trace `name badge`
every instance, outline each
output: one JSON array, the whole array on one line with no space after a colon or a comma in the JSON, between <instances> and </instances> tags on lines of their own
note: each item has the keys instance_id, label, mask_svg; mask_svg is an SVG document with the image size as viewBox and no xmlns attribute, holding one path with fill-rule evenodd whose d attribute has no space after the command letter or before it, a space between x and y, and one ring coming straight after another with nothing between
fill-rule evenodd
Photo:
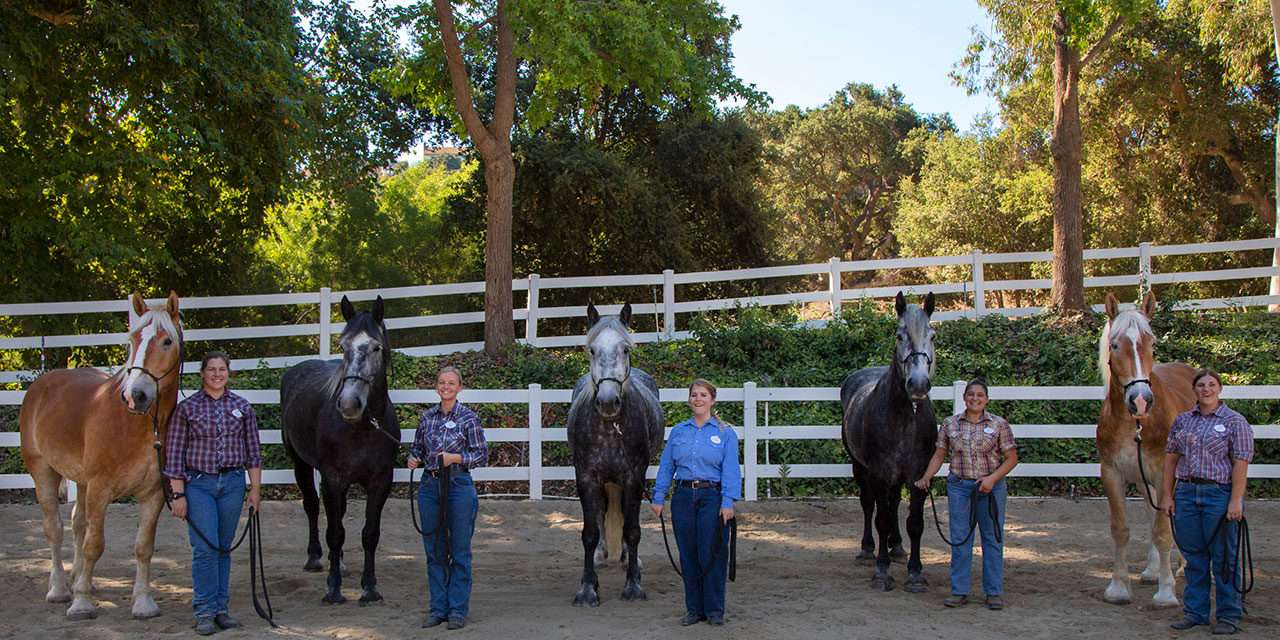
<instances>
[{"instance_id":1,"label":"name badge","mask_svg":"<svg viewBox=\"0 0 1280 640\"><path fill-rule=\"evenodd\" d=\"M1223 433L1227 430L1223 424L1218 424L1213 427L1214 431L1218 433Z\"/></svg>"},{"instance_id":2,"label":"name badge","mask_svg":"<svg viewBox=\"0 0 1280 640\"><path fill-rule=\"evenodd\" d=\"M454 429L458 426L457 425L453 420L448 420L444 425L445 428L450 429Z\"/></svg>"},{"instance_id":3,"label":"name badge","mask_svg":"<svg viewBox=\"0 0 1280 640\"><path fill-rule=\"evenodd\" d=\"M234 409L231 411L231 415L238 419L243 417L243 413L238 409Z\"/></svg>"},{"instance_id":4,"label":"name badge","mask_svg":"<svg viewBox=\"0 0 1280 640\"><path fill-rule=\"evenodd\" d=\"M722 439L717 435L711 435L710 440L713 444L717 444L717 445L722 443Z\"/></svg>"},{"instance_id":5,"label":"name badge","mask_svg":"<svg viewBox=\"0 0 1280 640\"><path fill-rule=\"evenodd\" d=\"M984 427L983 432L986 434L991 435L995 433L995 431L992 427L988 426L989 427Z\"/></svg>"}]
</instances>

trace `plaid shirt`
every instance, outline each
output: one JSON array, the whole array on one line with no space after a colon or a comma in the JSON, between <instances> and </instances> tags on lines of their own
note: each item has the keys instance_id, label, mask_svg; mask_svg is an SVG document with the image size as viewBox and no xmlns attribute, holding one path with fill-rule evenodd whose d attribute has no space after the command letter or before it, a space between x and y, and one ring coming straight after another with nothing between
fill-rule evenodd
<instances>
[{"instance_id":1,"label":"plaid shirt","mask_svg":"<svg viewBox=\"0 0 1280 640\"><path fill-rule=\"evenodd\" d=\"M413 441L409 451L411 455L424 463L424 469L438 470L438 456L442 453L454 453L462 455L462 468L469 470L487 464L488 450L480 420L473 410L458 401L450 412L442 412L439 403L422 412Z\"/></svg>"},{"instance_id":2,"label":"plaid shirt","mask_svg":"<svg viewBox=\"0 0 1280 640\"><path fill-rule=\"evenodd\" d=\"M993 473L1001 464L1004 452L1017 447L1010 425L1004 418L984 411L982 417L975 423L968 420L964 414L949 416L938 431L936 447L947 450L950 458L950 472L963 479L976 479Z\"/></svg>"},{"instance_id":3,"label":"plaid shirt","mask_svg":"<svg viewBox=\"0 0 1280 640\"><path fill-rule=\"evenodd\" d=\"M262 468L261 450L256 416L249 402L237 394L226 390L220 398L214 399L202 389L178 404L170 419L166 437L164 475L171 478L187 480L186 471L191 470L206 473L216 473L223 469L235 467Z\"/></svg>"},{"instance_id":4,"label":"plaid shirt","mask_svg":"<svg viewBox=\"0 0 1280 640\"><path fill-rule=\"evenodd\" d=\"M1175 473L1177 479L1204 479L1226 484L1230 484L1233 459L1251 461L1254 451L1254 436L1252 428L1243 416L1221 403L1216 410L1208 415L1202 415L1198 407L1176 416L1167 441L1166 452L1181 454Z\"/></svg>"}]
</instances>

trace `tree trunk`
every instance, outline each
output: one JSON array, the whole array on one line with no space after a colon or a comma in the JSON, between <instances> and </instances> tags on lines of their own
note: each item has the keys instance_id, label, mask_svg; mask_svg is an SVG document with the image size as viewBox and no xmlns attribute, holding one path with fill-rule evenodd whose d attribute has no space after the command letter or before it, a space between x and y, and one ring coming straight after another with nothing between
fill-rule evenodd
<instances>
[{"instance_id":1,"label":"tree trunk","mask_svg":"<svg viewBox=\"0 0 1280 640\"><path fill-rule=\"evenodd\" d=\"M1273 236L1280 239L1280 134L1276 138L1274 176L1276 211ZM1273 27L1274 47L1277 61L1280 62L1280 0L1270 0L1270 11ZM1271 296L1280 295L1280 276L1274 275L1271 278L1269 292ZM1273 251L1272 267L1280 267L1280 247ZM1272 312L1280 312L1280 304L1272 304L1267 308ZM1277 114L1277 131L1280 131L1280 114Z\"/></svg>"},{"instance_id":2,"label":"tree trunk","mask_svg":"<svg viewBox=\"0 0 1280 640\"><path fill-rule=\"evenodd\" d=\"M1051 307L1058 311L1085 311L1084 296L1082 206L1081 176L1082 172L1082 140L1079 98L1080 53L1069 43L1066 18L1060 9L1053 20L1055 55L1053 67L1054 83L1054 116L1051 146L1054 176L1053 212L1054 216Z\"/></svg>"},{"instance_id":3,"label":"tree trunk","mask_svg":"<svg viewBox=\"0 0 1280 640\"><path fill-rule=\"evenodd\" d=\"M513 273L512 256L512 221L515 168L511 149L507 144L495 158L484 158L486 190L486 213L487 219L485 253L485 318L484 329L486 354L495 355L504 347L514 343L513 303L512 288Z\"/></svg>"}]
</instances>

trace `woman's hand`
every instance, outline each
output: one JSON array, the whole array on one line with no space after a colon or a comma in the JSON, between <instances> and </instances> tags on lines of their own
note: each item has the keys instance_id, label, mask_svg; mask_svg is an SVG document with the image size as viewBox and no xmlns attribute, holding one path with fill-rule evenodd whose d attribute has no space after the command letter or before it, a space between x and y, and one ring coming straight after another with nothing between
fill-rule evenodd
<instances>
[{"instance_id":1,"label":"woman's hand","mask_svg":"<svg viewBox=\"0 0 1280 640\"><path fill-rule=\"evenodd\" d=\"M930 476L924 476L917 480L913 485L922 490L928 490L932 479Z\"/></svg>"},{"instance_id":2,"label":"woman's hand","mask_svg":"<svg viewBox=\"0 0 1280 640\"><path fill-rule=\"evenodd\" d=\"M981 478L979 482L979 493L990 493L993 489L995 483L997 482L992 475L988 475Z\"/></svg>"},{"instance_id":3,"label":"woman's hand","mask_svg":"<svg viewBox=\"0 0 1280 640\"><path fill-rule=\"evenodd\" d=\"M418 468L421 464L420 460L410 455L407 459L407 468L411 470Z\"/></svg>"},{"instance_id":4,"label":"woman's hand","mask_svg":"<svg viewBox=\"0 0 1280 640\"><path fill-rule=\"evenodd\" d=\"M661 517L663 510L664 505L660 504L652 503L651 508L655 516Z\"/></svg>"},{"instance_id":5,"label":"woman's hand","mask_svg":"<svg viewBox=\"0 0 1280 640\"><path fill-rule=\"evenodd\" d=\"M251 487L246 499L247 503L254 513L258 513L261 499L260 496L260 488L257 484Z\"/></svg>"},{"instance_id":6,"label":"woman's hand","mask_svg":"<svg viewBox=\"0 0 1280 640\"><path fill-rule=\"evenodd\" d=\"M185 519L187 514L187 502L185 497L178 497L172 500L171 511L174 517L181 519Z\"/></svg>"},{"instance_id":7,"label":"woman's hand","mask_svg":"<svg viewBox=\"0 0 1280 640\"><path fill-rule=\"evenodd\" d=\"M1229 521L1240 521L1243 517L1243 497L1230 500L1226 516Z\"/></svg>"},{"instance_id":8,"label":"woman's hand","mask_svg":"<svg viewBox=\"0 0 1280 640\"><path fill-rule=\"evenodd\" d=\"M1164 513L1171 518L1174 516L1175 510L1174 500L1172 494L1166 493L1161 497L1160 507L1160 511Z\"/></svg>"},{"instance_id":9,"label":"woman's hand","mask_svg":"<svg viewBox=\"0 0 1280 640\"><path fill-rule=\"evenodd\" d=\"M727 523L734 518L734 509L731 507L721 508L720 513L722 520L722 522Z\"/></svg>"}]
</instances>

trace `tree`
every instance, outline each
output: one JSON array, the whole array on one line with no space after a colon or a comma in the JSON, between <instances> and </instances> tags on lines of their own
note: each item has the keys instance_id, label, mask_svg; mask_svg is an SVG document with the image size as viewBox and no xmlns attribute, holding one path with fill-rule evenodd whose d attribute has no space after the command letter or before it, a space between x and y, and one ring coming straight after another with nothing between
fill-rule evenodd
<instances>
[{"instance_id":1,"label":"tree","mask_svg":"<svg viewBox=\"0 0 1280 640\"><path fill-rule=\"evenodd\" d=\"M921 166L920 140L953 129L949 118L920 116L895 86L881 91L867 84L853 83L836 93L828 103L815 109L801 110L793 106L777 113L757 116L757 124L767 141L768 162L762 190L789 230L780 237L782 255L787 260L820 261L834 256L851 261L891 256L896 248L891 228L899 182L915 175Z\"/></svg>"},{"instance_id":2,"label":"tree","mask_svg":"<svg viewBox=\"0 0 1280 640\"><path fill-rule=\"evenodd\" d=\"M1051 307L1061 310L1085 311L1083 288L1083 222L1081 178L1082 138L1079 105L1082 74L1098 61L1127 18L1132 19L1155 4L1144 0L979 0L993 18L999 41L978 33L961 65L968 68L967 84L972 90L979 86L981 73L986 69L985 54L991 53L991 73L984 86L1001 96L1004 104L1018 98L1010 94L1029 83L1046 81L1046 69L1051 70L1053 121L1050 140L1054 171L1053 213L1054 217Z\"/></svg>"},{"instance_id":3,"label":"tree","mask_svg":"<svg viewBox=\"0 0 1280 640\"><path fill-rule=\"evenodd\" d=\"M667 95L704 112L711 112L714 98L755 95L731 73L729 37L737 28L736 19L725 17L719 4L706 0L623 1L603 3L568 0L473 0L456 7L450 0L433 0L430 12L414 6L400 16L417 36L417 50L385 76L401 95L411 95L437 113L449 113L458 132L468 138L479 155L486 182L485 289L485 350L492 354L515 341L512 314L512 213L515 166L510 136L518 121L534 131L549 120L552 109L570 99L589 115L594 112L596 99L604 92L634 85L656 105ZM528 87L527 100L518 106L517 85Z\"/></svg>"}]
</instances>

